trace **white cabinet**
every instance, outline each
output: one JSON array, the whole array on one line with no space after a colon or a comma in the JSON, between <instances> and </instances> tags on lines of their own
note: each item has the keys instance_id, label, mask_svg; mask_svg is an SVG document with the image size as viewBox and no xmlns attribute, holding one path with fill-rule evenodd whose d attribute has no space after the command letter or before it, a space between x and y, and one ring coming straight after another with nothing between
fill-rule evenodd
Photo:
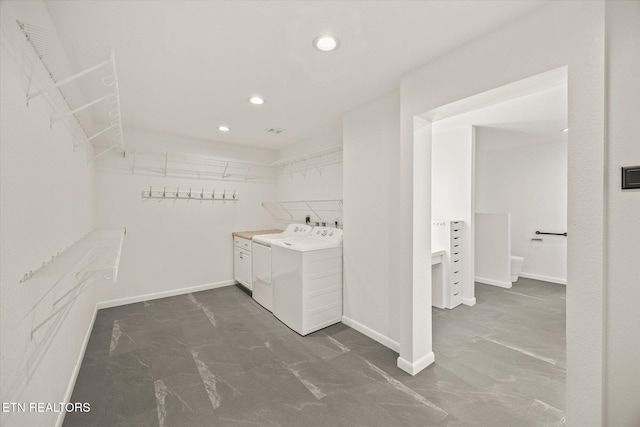
<instances>
[{"instance_id":1,"label":"white cabinet","mask_svg":"<svg viewBox=\"0 0 640 427\"><path fill-rule=\"evenodd\" d=\"M441 289L432 288L432 305L439 308L446 308L451 309L461 304L463 300L463 261L464 257L463 244L465 237L463 221L454 221L432 220L432 251L445 251L444 264L443 262L444 278Z\"/></svg>"},{"instance_id":2,"label":"white cabinet","mask_svg":"<svg viewBox=\"0 0 640 427\"><path fill-rule=\"evenodd\" d=\"M234 236L234 279L250 290L252 290L251 250L251 240L236 236Z\"/></svg>"}]
</instances>

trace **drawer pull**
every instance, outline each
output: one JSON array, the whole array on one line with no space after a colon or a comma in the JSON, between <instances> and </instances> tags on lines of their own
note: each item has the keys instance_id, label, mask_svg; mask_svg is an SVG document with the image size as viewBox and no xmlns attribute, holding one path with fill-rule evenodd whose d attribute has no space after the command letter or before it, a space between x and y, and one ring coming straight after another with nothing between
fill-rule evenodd
<instances>
[{"instance_id":1,"label":"drawer pull","mask_svg":"<svg viewBox=\"0 0 640 427\"><path fill-rule=\"evenodd\" d=\"M454 285L456 285L460 283L461 282L454 282Z\"/></svg>"},{"instance_id":2,"label":"drawer pull","mask_svg":"<svg viewBox=\"0 0 640 427\"><path fill-rule=\"evenodd\" d=\"M459 291L458 293L455 293L454 296L458 296L459 295Z\"/></svg>"},{"instance_id":3,"label":"drawer pull","mask_svg":"<svg viewBox=\"0 0 640 427\"><path fill-rule=\"evenodd\" d=\"M456 261L456 263L460 261L461 260L454 260L455 263Z\"/></svg>"}]
</instances>

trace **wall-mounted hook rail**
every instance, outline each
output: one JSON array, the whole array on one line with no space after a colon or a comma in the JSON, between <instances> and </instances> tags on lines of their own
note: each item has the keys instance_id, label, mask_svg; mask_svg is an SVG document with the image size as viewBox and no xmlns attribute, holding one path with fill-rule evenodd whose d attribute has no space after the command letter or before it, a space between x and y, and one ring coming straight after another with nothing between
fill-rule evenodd
<instances>
[{"instance_id":1,"label":"wall-mounted hook rail","mask_svg":"<svg viewBox=\"0 0 640 427\"><path fill-rule=\"evenodd\" d=\"M148 189L141 190L141 197L144 199L165 199L169 198L174 200L178 199L189 200L208 200L239 201L239 193L234 189L232 197L228 197L226 190L225 188L222 193L216 193L215 189L209 192L202 188L200 192L194 191L192 187L187 190L181 191L178 186L174 192L170 190L167 194L167 188L163 186L162 190L154 190L152 185Z\"/></svg>"}]
</instances>

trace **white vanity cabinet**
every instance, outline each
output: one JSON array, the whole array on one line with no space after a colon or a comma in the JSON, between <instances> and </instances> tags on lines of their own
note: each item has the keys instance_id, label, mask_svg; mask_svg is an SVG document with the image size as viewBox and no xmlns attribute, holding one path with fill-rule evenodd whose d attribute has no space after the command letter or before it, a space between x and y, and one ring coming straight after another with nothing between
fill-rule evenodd
<instances>
[{"instance_id":1,"label":"white vanity cabinet","mask_svg":"<svg viewBox=\"0 0 640 427\"><path fill-rule=\"evenodd\" d=\"M246 287L247 289L252 290L251 249L251 240L238 236L234 236L234 279Z\"/></svg>"}]
</instances>

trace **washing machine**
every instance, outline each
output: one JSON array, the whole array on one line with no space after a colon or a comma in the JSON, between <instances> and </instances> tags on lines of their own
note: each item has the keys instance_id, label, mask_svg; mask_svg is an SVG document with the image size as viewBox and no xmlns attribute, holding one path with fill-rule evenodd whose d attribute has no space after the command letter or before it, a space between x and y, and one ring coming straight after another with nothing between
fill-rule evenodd
<instances>
[{"instance_id":1,"label":"washing machine","mask_svg":"<svg viewBox=\"0 0 640 427\"><path fill-rule=\"evenodd\" d=\"M293 330L303 336L333 324L341 322L343 309L343 269L342 230L330 227L315 227L308 236L283 239L272 243L271 249L272 263L273 313L277 318Z\"/></svg>"},{"instance_id":2,"label":"washing machine","mask_svg":"<svg viewBox=\"0 0 640 427\"><path fill-rule=\"evenodd\" d=\"M311 233L312 229L311 225L297 224L290 224L282 233L259 235L253 237L252 242L252 298L267 310L272 311L272 271L271 248L272 243L286 239L305 236Z\"/></svg>"}]
</instances>

